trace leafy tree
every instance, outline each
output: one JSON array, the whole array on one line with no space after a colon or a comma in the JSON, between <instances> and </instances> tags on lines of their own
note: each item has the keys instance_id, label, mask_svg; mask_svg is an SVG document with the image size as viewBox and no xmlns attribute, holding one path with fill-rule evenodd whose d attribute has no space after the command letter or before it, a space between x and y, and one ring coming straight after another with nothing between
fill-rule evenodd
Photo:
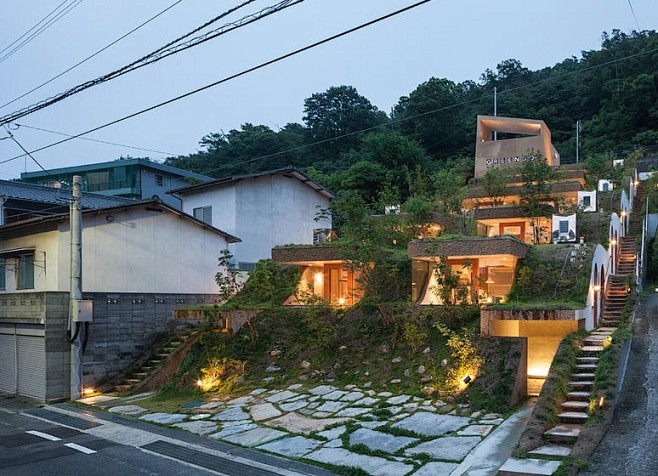
<instances>
[{"instance_id":1,"label":"leafy tree","mask_svg":"<svg viewBox=\"0 0 658 476\"><path fill-rule=\"evenodd\" d=\"M520 193L520 204L526 214L532 218L531 225L533 228L533 244L539 244L541 232L537 224L538 218L544 215L544 209L541 205L555 201L552 192L553 182L558 178L555 169L551 167L540 153L536 151L524 157L524 162L519 168L519 176L522 183L522 189Z\"/></svg>"},{"instance_id":2,"label":"leafy tree","mask_svg":"<svg viewBox=\"0 0 658 476\"><path fill-rule=\"evenodd\" d=\"M349 86L330 87L325 93L315 93L304 101L304 113L303 120L307 128L311 141L322 141L342 137L338 140L325 143L315 149L322 154L324 159L337 159L340 153L358 146L360 139L357 135L341 137L385 123L387 119L386 114L380 111L366 98L360 95L354 87Z\"/></svg>"},{"instance_id":3,"label":"leafy tree","mask_svg":"<svg viewBox=\"0 0 658 476\"><path fill-rule=\"evenodd\" d=\"M507 186L501 171L499 168L489 168L481 180L481 184L487 194L491 199L494 207L502 204L502 200L506 193Z\"/></svg>"}]
</instances>

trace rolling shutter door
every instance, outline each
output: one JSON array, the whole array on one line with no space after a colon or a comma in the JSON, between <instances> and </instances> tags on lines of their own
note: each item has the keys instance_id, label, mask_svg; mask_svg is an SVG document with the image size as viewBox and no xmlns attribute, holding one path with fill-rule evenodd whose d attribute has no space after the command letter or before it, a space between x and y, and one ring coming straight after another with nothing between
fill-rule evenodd
<instances>
[{"instance_id":1,"label":"rolling shutter door","mask_svg":"<svg viewBox=\"0 0 658 476\"><path fill-rule=\"evenodd\" d=\"M0 334L0 390L8 393L15 394L17 390L16 385L16 342L14 334Z\"/></svg>"},{"instance_id":2,"label":"rolling shutter door","mask_svg":"<svg viewBox=\"0 0 658 476\"><path fill-rule=\"evenodd\" d=\"M46 363L45 354L45 338L33 336L17 335L18 353L18 394L44 400L46 383L45 374L45 367Z\"/></svg>"}]
</instances>

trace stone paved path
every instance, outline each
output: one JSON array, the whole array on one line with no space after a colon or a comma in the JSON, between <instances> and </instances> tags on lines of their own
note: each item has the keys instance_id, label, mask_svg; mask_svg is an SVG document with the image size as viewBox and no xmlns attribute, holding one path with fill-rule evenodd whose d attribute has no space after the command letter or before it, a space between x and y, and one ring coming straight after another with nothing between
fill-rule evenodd
<instances>
[{"instance_id":1,"label":"stone paved path","mask_svg":"<svg viewBox=\"0 0 658 476\"><path fill-rule=\"evenodd\" d=\"M136 401L129 405L113 405L105 400L102 404L112 412L130 415L147 421L168 425L211 438L262 450L285 457L359 468L372 475L448 475L455 471L469 454L478 448L490 433L505 420L498 414L482 414L461 406L446 403L441 400L362 389L349 385L344 388L326 385L304 387L297 384L282 390L256 389L248 395L226 400L216 399L206 403L186 405L185 412L171 414L145 411Z\"/></svg>"}]
</instances>

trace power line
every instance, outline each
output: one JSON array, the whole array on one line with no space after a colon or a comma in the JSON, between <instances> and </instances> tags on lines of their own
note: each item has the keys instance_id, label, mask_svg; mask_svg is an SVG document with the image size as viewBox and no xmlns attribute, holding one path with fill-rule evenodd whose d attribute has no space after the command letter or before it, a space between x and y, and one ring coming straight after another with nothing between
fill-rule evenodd
<instances>
[{"instance_id":1,"label":"power line","mask_svg":"<svg viewBox=\"0 0 658 476\"><path fill-rule=\"evenodd\" d=\"M76 2L68 5L62 11L58 13L45 24L38 29L10 51L0 58L0 63L4 62L7 59L25 46L38 36L64 16L82 3L83 0L77 0Z\"/></svg>"},{"instance_id":2,"label":"power line","mask_svg":"<svg viewBox=\"0 0 658 476\"><path fill-rule=\"evenodd\" d=\"M285 0L264 9L255 14L248 15L234 22L229 23L210 32L191 39L186 43L180 43L182 40L224 17L249 4L256 0L247 0L242 3L230 9L201 26L147 55L119 69L100 77L78 85L64 92L0 118L0 125L11 122L44 108L52 105L84 90L113 79L182 51L193 47L278 12L293 5L303 2L305 0Z\"/></svg>"},{"instance_id":3,"label":"power line","mask_svg":"<svg viewBox=\"0 0 658 476\"><path fill-rule=\"evenodd\" d=\"M350 34L418 7L433 0L421 0L421 1L364 23L306 46L280 56L219 80L183 94L120 118L67 138L31 151L32 153L39 152L88 134L135 117L196 94L219 85L248 74L302 53ZM0 162L0 164L6 163L24 156L20 155Z\"/></svg>"},{"instance_id":4,"label":"power line","mask_svg":"<svg viewBox=\"0 0 658 476\"><path fill-rule=\"evenodd\" d=\"M638 32L641 31L636 15L632 4L631 0L628 0L628 3L632 13L634 19L637 27L638 28Z\"/></svg>"},{"instance_id":5,"label":"power line","mask_svg":"<svg viewBox=\"0 0 658 476\"><path fill-rule=\"evenodd\" d=\"M24 33L15 40L1 50L0 49L0 54L4 53L8 49L18 42L41 24L45 21L55 12L63 5L70 0L64 0L54 9L50 12L43 18Z\"/></svg>"},{"instance_id":6,"label":"power line","mask_svg":"<svg viewBox=\"0 0 658 476\"><path fill-rule=\"evenodd\" d=\"M31 153L26 150L18 141L11 132L9 128L5 126L5 129L10 139L11 139L33 160L46 174L50 175L50 174L31 154Z\"/></svg>"},{"instance_id":7,"label":"power line","mask_svg":"<svg viewBox=\"0 0 658 476\"><path fill-rule=\"evenodd\" d=\"M84 137L74 137L74 135L58 131L22 124L14 123L18 128L22 127L39 131L46 132L63 136L85 140L104 144L109 145L122 147L137 150L156 153L163 155L171 156L184 155L176 153L169 152L146 148L139 147L118 143L96 139Z\"/></svg>"},{"instance_id":8,"label":"power line","mask_svg":"<svg viewBox=\"0 0 658 476\"><path fill-rule=\"evenodd\" d=\"M131 30L94 53L53 77L21 95L10 101L4 104L0 105L0 108L5 107L17 101L48 84L74 69L101 53L127 37L168 11L175 6L184 0L177 0L177 1Z\"/></svg>"}]
</instances>

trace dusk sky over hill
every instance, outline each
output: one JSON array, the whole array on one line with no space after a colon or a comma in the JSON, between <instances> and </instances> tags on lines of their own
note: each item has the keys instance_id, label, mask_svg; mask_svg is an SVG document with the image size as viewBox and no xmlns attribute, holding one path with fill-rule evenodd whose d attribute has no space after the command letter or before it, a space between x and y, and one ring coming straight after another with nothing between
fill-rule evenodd
<instances>
[{"instance_id":1,"label":"dusk sky over hill","mask_svg":"<svg viewBox=\"0 0 658 476\"><path fill-rule=\"evenodd\" d=\"M184 155L197 151L199 140L207 133L232 130L249 121L276 129L289 122L302 122L304 99L335 85L351 85L387 114L402 95L407 95L430 77L444 77L453 81L478 80L481 74L506 59L515 58L532 71L550 66L585 50L600 49L602 32L657 29L658 3L652 0L562 1L541 2L468 0L464 1L433 0L389 19L195 95L85 136L89 138L152 150L148 151L77 139L33 154L45 169L112 160L127 155L161 160L170 155ZM9 128L16 139L29 152L65 138L52 132L77 134L222 79L414 3L410 0L305 0L264 19L69 98L15 121ZM119 0L111 2L72 1L71 10L21 49L5 58L13 46L0 53L0 116L4 116L129 63L189 31L238 3L191 0L167 0L149 1ZM0 50L5 48L53 10L59 2L36 0L29 2L4 2L0 19ZM23 153L16 141L0 140L0 178L17 178L21 172L39 170L30 158L11 159ZM142 28L79 67L15 102L10 102L87 57L176 2L172 8ZM274 4L257 0L216 24L225 24ZM7 137L7 132L0 128L0 139Z\"/></svg>"}]
</instances>

